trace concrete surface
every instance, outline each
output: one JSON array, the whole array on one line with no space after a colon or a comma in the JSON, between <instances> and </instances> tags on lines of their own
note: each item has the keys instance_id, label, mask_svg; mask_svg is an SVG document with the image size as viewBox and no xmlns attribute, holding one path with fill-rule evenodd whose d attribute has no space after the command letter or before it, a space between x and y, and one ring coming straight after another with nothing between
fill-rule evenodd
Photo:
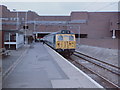
<instances>
[{"instance_id":1,"label":"concrete surface","mask_svg":"<svg viewBox=\"0 0 120 90\"><path fill-rule=\"evenodd\" d=\"M0 90L2 89L2 56L0 56Z\"/></svg>"},{"instance_id":2,"label":"concrete surface","mask_svg":"<svg viewBox=\"0 0 120 90\"><path fill-rule=\"evenodd\" d=\"M45 48L42 44L38 43L36 44L35 44L33 48L29 49L28 51L23 59L12 72L13 73L10 73L8 77L4 80L3 84L3 88L51 88L52 86L51 81L49 80L54 79L64 79L68 77L61 71L61 70L57 64L56 65L52 57L50 57L49 53L47 53Z\"/></svg>"},{"instance_id":3,"label":"concrete surface","mask_svg":"<svg viewBox=\"0 0 120 90\"><path fill-rule=\"evenodd\" d=\"M2 75L0 75L0 90L2 89Z\"/></svg>"},{"instance_id":4,"label":"concrete surface","mask_svg":"<svg viewBox=\"0 0 120 90\"><path fill-rule=\"evenodd\" d=\"M24 56L16 66L15 68L10 71L8 75L4 78L3 83L3 88L100 88L101 86L84 73L76 68L76 67L62 57L58 55L59 54L53 51L47 46L40 43L36 43L34 46L30 47L28 51L26 52Z\"/></svg>"},{"instance_id":5,"label":"concrete surface","mask_svg":"<svg viewBox=\"0 0 120 90\"><path fill-rule=\"evenodd\" d=\"M80 51L80 52L85 54L88 55L92 56L93 57L102 60L100 61L105 61L106 62L114 65L119 66L118 63L118 50L116 49L110 49L106 48L96 47L84 45L77 45L77 49L76 50Z\"/></svg>"},{"instance_id":6,"label":"concrete surface","mask_svg":"<svg viewBox=\"0 0 120 90\"><path fill-rule=\"evenodd\" d=\"M4 57L2 60L2 72L3 74L9 69L11 65L17 61L22 55L25 51L27 49L31 46L30 45L26 45L16 50L10 50L10 56Z\"/></svg>"},{"instance_id":7,"label":"concrete surface","mask_svg":"<svg viewBox=\"0 0 120 90\"><path fill-rule=\"evenodd\" d=\"M58 56L60 55L54 51L52 51L51 48L48 47L47 49L49 48L50 50L48 50L48 51L60 67L65 73L69 78L70 79L62 80L52 80L53 89L54 88L102 88L102 86L101 86L87 75L76 67L63 57L62 56Z\"/></svg>"}]
</instances>

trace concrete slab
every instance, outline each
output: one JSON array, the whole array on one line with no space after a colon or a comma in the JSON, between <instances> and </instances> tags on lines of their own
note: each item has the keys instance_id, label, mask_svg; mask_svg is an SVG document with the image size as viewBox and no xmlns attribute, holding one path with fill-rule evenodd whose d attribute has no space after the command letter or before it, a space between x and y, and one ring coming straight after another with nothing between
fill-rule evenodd
<instances>
[{"instance_id":1,"label":"concrete slab","mask_svg":"<svg viewBox=\"0 0 120 90\"><path fill-rule=\"evenodd\" d=\"M102 86L101 86L84 73L77 68L69 62L64 58L47 46L42 44L43 43L36 43L32 48L28 48L30 49L25 53L24 57L22 57L20 61L8 74L4 79L3 82L3 88L102 88Z\"/></svg>"},{"instance_id":2,"label":"concrete slab","mask_svg":"<svg viewBox=\"0 0 120 90\"><path fill-rule=\"evenodd\" d=\"M53 81L52 79L52 86L58 88L62 88L60 87L66 88L66 85L63 84L63 81L67 82L65 83L72 81L74 81L70 83L74 83L75 80L77 84L76 83L76 87L79 88L79 87L86 88L104 88L96 82L90 77L86 74L80 70L75 66L63 57L57 53L57 52L52 50L51 48L47 46L45 47L48 47L47 50L51 55L60 67L64 73L68 76L69 79L67 80L62 80L64 81L59 80L55 81L56 80ZM70 84L67 84L68 89L69 88L72 88L71 84L72 85L73 84L68 83ZM73 88L74 88L75 85L73 85Z\"/></svg>"},{"instance_id":3,"label":"concrete slab","mask_svg":"<svg viewBox=\"0 0 120 90\"><path fill-rule=\"evenodd\" d=\"M24 53L30 46L31 45L28 45L24 46L16 50L10 50L10 56L8 56L4 58L3 57L2 64L2 72L3 74L7 72L5 71L9 71L8 70L12 64L16 62Z\"/></svg>"},{"instance_id":4,"label":"concrete slab","mask_svg":"<svg viewBox=\"0 0 120 90\"><path fill-rule=\"evenodd\" d=\"M0 90L2 89L2 56L0 56Z\"/></svg>"},{"instance_id":5,"label":"concrete slab","mask_svg":"<svg viewBox=\"0 0 120 90\"><path fill-rule=\"evenodd\" d=\"M114 65L119 66L119 65L118 62L119 64L118 59L118 50L117 49L113 49L105 48L97 47L85 45L77 45L77 49L76 50L87 55L91 56L100 60Z\"/></svg>"},{"instance_id":6,"label":"concrete slab","mask_svg":"<svg viewBox=\"0 0 120 90\"><path fill-rule=\"evenodd\" d=\"M33 48L30 48L24 56L21 61L8 75L3 82L3 88L52 88L51 80L60 79L67 79L67 77L57 64L55 62L48 52L47 51L45 47L42 45L44 44L36 43Z\"/></svg>"},{"instance_id":7,"label":"concrete slab","mask_svg":"<svg viewBox=\"0 0 120 90\"><path fill-rule=\"evenodd\" d=\"M0 90L2 89L2 75L0 75Z\"/></svg>"},{"instance_id":8,"label":"concrete slab","mask_svg":"<svg viewBox=\"0 0 120 90\"><path fill-rule=\"evenodd\" d=\"M53 80L51 81L52 83L53 88L84 88L77 82L75 81L77 80L73 80L70 79L66 80Z\"/></svg>"}]
</instances>

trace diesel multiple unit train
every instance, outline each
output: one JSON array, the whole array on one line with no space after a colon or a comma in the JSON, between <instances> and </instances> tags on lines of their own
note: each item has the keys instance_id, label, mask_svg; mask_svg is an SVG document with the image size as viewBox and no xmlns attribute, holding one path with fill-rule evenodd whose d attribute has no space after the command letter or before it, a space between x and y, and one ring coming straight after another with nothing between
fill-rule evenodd
<instances>
[{"instance_id":1,"label":"diesel multiple unit train","mask_svg":"<svg viewBox=\"0 0 120 90\"><path fill-rule=\"evenodd\" d=\"M55 32L48 35L47 35L43 38L45 43L61 54L67 56L69 56L73 54L75 50L76 46L76 43L75 34L69 30L60 30L62 31Z\"/></svg>"}]
</instances>

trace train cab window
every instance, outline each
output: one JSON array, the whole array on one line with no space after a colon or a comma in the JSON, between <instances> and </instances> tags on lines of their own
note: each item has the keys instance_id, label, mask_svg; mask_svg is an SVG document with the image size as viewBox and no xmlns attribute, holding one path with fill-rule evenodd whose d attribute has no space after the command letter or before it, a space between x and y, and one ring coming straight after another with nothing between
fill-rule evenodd
<instances>
[{"instance_id":1,"label":"train cab window","mask_svg":"<svg viewBox=\"0 0 120 90\"><path fill-rule=\"evenodd\" d=\"M65 34L65 30L62 30L61 33L64 34Z\"/></svg>"},{"instance_id":2,"label":"train cab window","mask_svg":"<svg viewBox=\"0 0 120 90\"><path fill-rule=\"evenodd\" d=\"M66 31L67 34L70 34L70 31Z\"/></svg>"},{"instance_id":3,"label":"train cab window","mask_svg":"<svg viewBox=\"0 0 120 90\"><path fill-rule=\"evenodd\" d=\"M63 36L58 36L58 41L62 41L63 40Z\"/></svg>"},{"instance_id":4,"label":"train cab window","mask_svg":"<svg viewBox=\"0 0 120 90\"><path fill-rule=\"evenodd\" d=\"M69 34L72 33L68 30L62 30L61 33L64 34Z\"/></svg>"},{"instance_id":5,"label":"train cab window","mask_svg":"<svg viewBox=\"0 0 120 90\"><path fill-rule=\"evenodd\" d=\"M74 41L74 37L73 36L69 36L69 41Z\"/></svg>"}]
</instances>

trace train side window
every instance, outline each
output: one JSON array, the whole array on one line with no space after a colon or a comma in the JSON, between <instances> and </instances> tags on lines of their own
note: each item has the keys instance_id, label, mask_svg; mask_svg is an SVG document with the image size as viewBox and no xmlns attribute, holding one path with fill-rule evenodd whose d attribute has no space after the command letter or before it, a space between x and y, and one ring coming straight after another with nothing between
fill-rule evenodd
<instances>
[{"instance_id":1,"label":"train side window","mask_svg":"<svg viewBox=\"0 0 120 90\"><path fill-rule=\"evenodd\" d=\"M53 37L53 42L55 45L55 34Z\"/></svg>"},{"instance_id":2,"label":"train side window","mask_svg":"<svg viewBox=\"0 0 120 90\"><path fill-rule=\"evenodd\" d=\"M58 36L58 41L62 41L63 40L63 36Z\"/></svg>"},{"instance_id":3,"label":"train side window","mask_svg":"<svg viewBox=\"0 0 120 90\"><path fill-rule=\"evenodd\" d=\"M69 36L69 41L74 41L74 37L73 36Z\"/></svg>"}]
</instances>

